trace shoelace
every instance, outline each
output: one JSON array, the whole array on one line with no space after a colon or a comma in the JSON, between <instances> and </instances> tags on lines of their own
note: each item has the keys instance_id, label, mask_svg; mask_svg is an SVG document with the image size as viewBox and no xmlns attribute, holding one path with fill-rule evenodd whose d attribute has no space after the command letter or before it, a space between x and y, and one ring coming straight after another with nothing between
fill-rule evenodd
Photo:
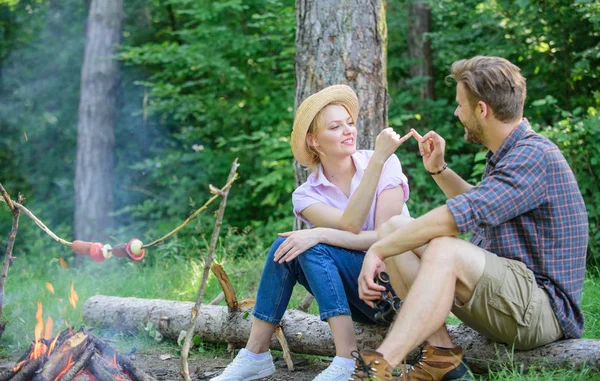
<instances>
[{"instance_id":1,"label":"shoelace","mask_svg":"<svg viewBox=\"0 0 600 381\"><path fill-rule=\"evenodd\" d=\"M421 361L426 359L427 358L425 355L428 351L422 348L424 347L421 347L421 352L420 350L419 357L412 363L407 365L406 362L404 363L405 367L405 370L403 370L399 377L402 377L410 372L415 370L415 366L421 366L425 364Z\"/></svg>"},{"instance_id":2,"label":"shoelace","mask_svg":"<svg viewBox=\"0 0 600 381\"><path fill-rule=\"evenodd\" d=\"M348 380L359 381L364 381L369 380L375 377L371 375L371 371L376 371L376 369L370 368L368 364L366 364L359 351L355 350L351 352L352 357L354 358L356 363L355 370L352 374L352 377ZM366 378L362 377L366 375Z\"/></svg>"}]
</instances>

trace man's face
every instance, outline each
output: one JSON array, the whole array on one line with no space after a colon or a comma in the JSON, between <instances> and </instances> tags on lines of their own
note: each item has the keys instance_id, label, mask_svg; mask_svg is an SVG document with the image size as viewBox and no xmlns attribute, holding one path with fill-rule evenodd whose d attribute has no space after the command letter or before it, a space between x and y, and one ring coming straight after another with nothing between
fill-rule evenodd
<instances>
[{"instance_id":1,"label":"man's face","mask_svg":"<svg viewBox=\"0 0 600 381\"><path fill-rule=\"evenodd\" d=\"M457 106L454 115L457 116L464 127L465 133L464 137L467 142L477 144L483 144L483 128L480 122L475 115L475 111L471 106L468 100L467 94L467 90L462 82L458 82L456 89L456 98Z\"/></svg>"}]
</instances>

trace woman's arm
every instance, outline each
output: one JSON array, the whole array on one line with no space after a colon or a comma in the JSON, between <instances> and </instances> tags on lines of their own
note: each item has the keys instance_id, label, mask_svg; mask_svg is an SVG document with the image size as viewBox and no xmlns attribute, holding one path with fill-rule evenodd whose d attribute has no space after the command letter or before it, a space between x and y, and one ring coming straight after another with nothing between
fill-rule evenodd
<instances>
[{"instance_id":1,"label":"woman's arm","mask_svg":"<svg viewBox=\"0 0 600 381\"><path fill-rule=\"evenodd\" d=\"M396 149L400 145L405 141L412 136L410 133L401 138L391 128L387 128L380 133L377 138L375 150L369 162L358 187L350 199L344 211L319 203L311 205L302 211L303 216L315 226L320 227L325 227L349 231L358 234L361 230L369 213L373 199L375 195L381 174L383 168L386 162Z\"/></svg>"},{"instance_id":2,"label":"woman's arm","mask_svg":"<svg viewBox=\"0 0 600 381\"><path fill-rule=\"evenodd\" d=\"M279 236L284 237L289 237L279 247L274 256L274 260L280 263L290 261L305 251L318 244L323 243L352 250L368 250L372 244L377 241L377 231L362 231L358 234L342 230L322 227L318 227L313 229L308 229L290 232L280 233ZM390 218L395 215L401 214L404 203L404 192L402 186L384 190L377 199L376 214L376 228Z\"/></svg>"}]
</instances>

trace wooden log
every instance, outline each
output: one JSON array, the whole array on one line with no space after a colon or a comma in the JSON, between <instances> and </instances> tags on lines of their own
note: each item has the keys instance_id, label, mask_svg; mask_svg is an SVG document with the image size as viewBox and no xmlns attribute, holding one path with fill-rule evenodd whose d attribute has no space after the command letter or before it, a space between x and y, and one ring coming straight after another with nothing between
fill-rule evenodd
<instances>
[{"instance_id":1,"label":"wooden log","mask_svg":"<svg viewBox=\"0 0 600 381\"><path fill-rule=\"evenodd\" d=\"M82 370L86 364L94 354L96 350L94 343L89 343L86 348L80 356L76 359L74 364L60 379L60 381L69 381L73 380L80 370Z\"/></svg>"},{"instance_id":2,"label":"wooden log","mask_svg":"<svg viewBox=\"0 0 600 381\"><path fill-rule=\"evenodd\" d=\"M137 368L131 360L125 356L122 355L107 343L101 339L96 336L91 336L90 339L94 342L96 347L102 355L109 357L116 357L117 362L122 368L125 372L132 376L138 381L155 381L155 379L141 370Z\"/></svg>"},{"instance_id":3,"label":"wooden log","mask_svg":"<svg viewBox=\"0 0 600 381\"><path fill-rule=\"evenodd\" d=\"M507 364L521 364L525 366L542 363L549 368L586 366L600 371L600 340L584 339L559 341L533 350L512 352L510 348L490 341L464 325L449 326L449 331L455 343L464 347L466 357L473 371L477 373L483 373ZM84 305L83 317L92 326L135 332L149 320L157 327L161 317L168 316L168 324L163 324L161 334L176 341L181 330L187 325L193 303L189 302L113 297L98 295L87 300ZM319 317L295 310L287 310L281 324L291 352L317 355L334 356L335 350L331 333L327 323L320 321ZM244 318L245 312L228 313L227 307L206 305L197 312L196 332L207 342L231 342L242 348L249 337L251 318ZM373 325L355 324L355 331L360 348L377 348L382 341L387 328ZM271 348L281 349L277 340L274 336L271 342Z\"/></svg>"},{"instance_id":4,"label":"wooden log","mask_svg":"<svg viewBox=\"0 0 600 381\"><path fill-rule=\"evenodd\" d=\"M65 369L70 359L77 359L85 349L88 343L88 335L83 332L78 332L66 340L57 348L53 352L40 373L33 378L34 381L50 381L55 380L58 375Z\"/></svg>"},{"instance_id":5,"label":"wooden log","mask_svg":"<svg viewBox=\"0 0 600 381\"><path fill-rule=\"evenodd\" d=\"M19 370L10 380L13 381L28 381L32 380L36 371L43 365L45 360L45 356L41 356L36 359L31 360L26 363L24 367Z\"/></svg>"},{"instance_id":6,"label":"wooden log","mask_svg":"<svg viewBox=\"0 0 600 381\"><path fill-rule=\"evenodd\" d=\"M94 354L88 362L87 368L94 377L99 381L106 381L125 380L130 379L121 372L116 368L115 368L104 359L100 356L98 354Z\"/></svg>"}]
</instances>

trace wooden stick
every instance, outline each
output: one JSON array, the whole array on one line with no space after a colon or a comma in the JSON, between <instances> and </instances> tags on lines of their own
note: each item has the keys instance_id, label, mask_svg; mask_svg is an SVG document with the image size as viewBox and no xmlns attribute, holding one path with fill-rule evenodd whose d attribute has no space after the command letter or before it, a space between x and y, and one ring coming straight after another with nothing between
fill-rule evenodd
<instances>
[{"instance_id":1,"label":"wooden stick","mask_svg":"<svg viewBox=\"0 0 600 381\"><path fill-rule=\"evenodd\" d=\"M41 368L45 360L45 356L41 356L36 359L30 361L18 372L9 380L11 381L31 381L36 371Z\"/></svg>"},{"instance_id":2,"label":"wooden stick","mask_svg":"<svg viewBox=\"0 0 600 381\"><path fill-rule=\"evenodd\" d=\"M275 330L275 334L282 348L284 361L286 362L287 366L290 371L294 371L294 366L293 361L291 357L291 353L288 346L287 341L283 333L282 329L280 325L278 325Z\"/></svg>"},{"instance_id":3,"label":"wooden stick","mask_svg":"<svg viewBox=\"0 0 600 381\"><path fill-rule=\"evenodd\" d=\"M181 356L182 376L185 381L191 381L188 363L188 355L196 323L197 313L202 303L209 273L212 263L219 235L227 200L228 195L230 188L225 186L221 192L222 199L217 213L209 250L207 258L205 260L205 265L202 280L196 301L191 313L190 321L187 327L185 339L181 352ZM236 179L237 169L239 166L237 158L233 162L230 171L227 184L231 184Z\"/></svg>"},{"instance_id":4,"label":"wooden stick","mask_svg":"<svg viewBox=\"0 0 600 381\"><path fill-rule=\"evenodd\" d=\"M90 339L95 343L96 347L104 356L111 357L115 356L118 364L122 367L125 372L133 376L139 381L155 381L155 379L144 372L138 369L128 357L122 355L107 343L98 337L94 335L90 335Z\"/></svg>"},{"instance_id":5,"label":"wooden stick","mask_svg":"<svg viewBox=\"0 0 600 381\"><path fill-rule=\"evenodd\" d=\"M235 292L235 291L228 276L225 271L221 265L217 263L212 263L211 269L216 278L220 285L223 291L224 296L226 300L226 303L230 312L239 310L239 306Z\"/></svg>"},{"instance_id":6,"label":"wooden stick","mask_svg":"<svg viewBox=\"0 0 600 381\"><path fill-rule=\"evenodd\" d=\"M223 291L213 299L209 304L212 305L218 305L221 301L225 299L225 295Z\"/></svg>"},{"instance_id":7,"label":"wooden stick","mask_svg":"<svg viewBox=\"0 0 600 381\"><path fill-rule=\"evenodd\" d=\"M198 209L191 215L180 225L176 228L164 236L150 243L142 246L143 248L147 248L155 245L165 240L179 231L191 221L199 214L207 208L214 200L223 195L228 193L231 185L237 178L237 172L234 177L229 179L227 183L212 197L201 207ZM238 165L237 162L237 157L234 162L236 165L236 170Z\"/></svg>"},{"instance_id":8,"label":"wooden stick","mask_svg":"<svg viewBox=\"0 0 600 381\"><path fill-rule=\"evenodd\" d=\"M20 211L14 204L10 197L2 185L0 183L0 191L3 199L11 210L13 217L12 227L8 237L8 242L3 264L2 271L0 275L0 338L5 330L5 324L3 316L3 311L5 291L5 285L9 267L14 259L12 256L12 252L17 233ZM22 203L22 197L19 193L18 200Z\"/></svg>"},{"instance_id":9,"label":"wooden stick","mask_svg":"<svg viewBox=\"0 0 600 381\"><path fill-rule=\"evenodd\" d=\"M79 356L77 360L71 368L61 377L59 381L71 381L77 374L81 369L83 369L86 364L95 353L96 349L95 345L92 341L86 348L83 353Z\"/></svg>"},{"instance_id":10,"label":"wooden stick","mask_svg":"<svg viewBox=\"0 0 600 381\"><path fill-rule=\"evenodd\" d=\"M109 370L108 366L110 366L107 361L97 354L94 354L89 361L87 367L91 374L99 381L112 381L126 379L124 374L117 369L111 369Z\"/></svg>"},{"instance_id":11,"label":"wooden stick","mask_svg":"<svg viewBox=\"0 0 600 381\"><path fill-rule=\"evenodd\" d=\"M40 220L30 211L26 207L21 204L22 201L18 202L12 202L16 208L24 213L31 219L45 232L53 239L58 242L62 244L71 247L72 243L63 239L59 237L54 233ZM6 202L3 198L1 201Z\"/></svg>"},{"instance_id":12,"label":"wooden stick","mask_svg":"<svg viewBox=\"0 0 600 381\"><path fill-rule=\"evenodd\" d=\"M304 312L308 312L308 310L310 306L314 300L314 296L312 294L308 293L307 294L303 299L299 306L298 305L297 309Z\"/></svg>"}]
</instances>

